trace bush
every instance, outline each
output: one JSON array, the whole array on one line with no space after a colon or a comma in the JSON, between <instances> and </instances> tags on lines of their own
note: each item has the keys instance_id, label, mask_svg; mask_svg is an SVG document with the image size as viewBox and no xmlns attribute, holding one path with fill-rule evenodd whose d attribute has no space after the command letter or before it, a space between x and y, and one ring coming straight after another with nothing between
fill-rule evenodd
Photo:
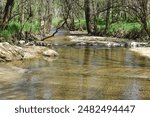
<instances>
[{"instance_id":1,"label":"bush","mask_svg":"<svg viewBox=\"0 0 150 117\"><path fill-rule=\"evenodd\" d=\"M16 21L11 21L8 25L4 30L0 30L0 37L2 37L6 39L7 40L9 40L13 34L14 35L16 33L18 33L21 29L22 28L23 28L22 31L26 31L29 32L30 31L35 32L39 31L39 23L37 21L33 22L26 22L22 24Z\"/></svg>"},{"instance_id":2,"label":"bush","mask_svg":"<svg viewBox=\"0 0 150 117\"><path fill-rule=\"evenodd\" d=\"M86 21L82 19L80 20L75 21L75 28L78 29L83 28L81 29L86 30Z\"/></svg>"},{"instance_id":3,"label":"bush","mask_svg":"<svg viewBox=\"0 0 150 117\"><path fill-rule=\"evenodd\" d=\"M38 32L40 28L39 26L40 26L39 22L37 21L33 22L26 22L22 25L24 25L23 31L25 31L30 32L30 31L34 32Z\"/></svg>"},{"instance_id":4,"label":"bush","mask_svg":"<svg viewBox=\"0 0 150 117\"><path fill-rule=\"evenodd\" d=\"M0 37L2 37L6 39L10 38L12 33L7 30L1 30L0 33Z\"/></svg>"},{"instance_id":5,"label":"bush","mask_svg":"<svg viewBox=\"0 0 150 117\"><path fill-rule=\"evenodd\" d=\"M121 30L124 31L129 32L133 30L140 30L141 29L141 25L138 23L132 23L122 22L118 22L120 23L115 23L111 24L109 31L109 32L113 32Z\"/></svg>"},{"instance_id":6,"label":"bush","mask_svg":"<svg viewBox=\"0 0 150 117\"><path fill-rule=\"evenodd\" d=\"M60 22L60 19L56 18L55 17L52 21L52 26L57 27L59 22Z\"/></svg>"}]
</instances>

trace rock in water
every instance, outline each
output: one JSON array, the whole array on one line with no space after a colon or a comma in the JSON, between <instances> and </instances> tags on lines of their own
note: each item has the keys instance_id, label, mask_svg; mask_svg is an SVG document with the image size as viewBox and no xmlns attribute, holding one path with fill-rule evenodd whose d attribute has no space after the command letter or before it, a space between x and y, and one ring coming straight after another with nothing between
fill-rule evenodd
<instances>
[{"instance_id":1,"label":"rock in water","mask_svg":"<svg viewBox=\"0 0 150 117\"><path fill-rule=\"evenodd\" d=\"M44 50L43 55L49 57L54 57L58 56L58 53L53 50L49 50L51 49L45 51Z\"/></svg>"},{"instance_id":2,"label":"rock in water","mask_svg":"<svg viewBox=\"0 0 150 117\"><path fill-rule=\"evenodd\" d=\"M0 60L3 61L10 61L17 60L21 60L23 56L23 49L22 48L17 46L11 45L9 43L5 42L4 43L0 43Z\"/></svg>"},{"instance_id":3,"label":"rock in water","mask_svg":"<svg viewBox=\"0 0 150 117\"><path fill-rule=\"evenodd\" d=\"M12 61L25 59L34 58L41 56L53 57L58 56L58 53L53 50L50 49L45 47L33 46L24 47L24 48L13 45L8 44L10 43L5 42L4 43L0 43L0 61L4 62L7 61Z\"/></svg>"},{"instance_id":4,"label":"rock in water","mask_svg":"<svg viewBox=\"0 0 150 117\"><path fill-rule=\"evenodd\" d=\"M25 54L24 58L26 59L33 58L40 56L40 55L50 57L58 56L58 53L53 50L50 49L46 47L36 46L29 46L26 48L24 48L24 56Z\"/></svg>"}]
</instances>

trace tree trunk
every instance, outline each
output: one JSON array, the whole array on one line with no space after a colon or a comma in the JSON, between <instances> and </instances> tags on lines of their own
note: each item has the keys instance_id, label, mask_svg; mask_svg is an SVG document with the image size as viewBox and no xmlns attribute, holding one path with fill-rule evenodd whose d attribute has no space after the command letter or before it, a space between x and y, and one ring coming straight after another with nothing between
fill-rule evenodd
<instances>
[{"instance_id":1,"label":"tree trunk","mask_svg":"<svg viewBox=\"0 0 150 117\"><path fill-rule=\"evenodd\" d=\"M23 0L21 0L20 3L20 18L19 19L22 24L24 21L25 16L24 13L25 8L24 10L25 3L24 5L25 1Z\"/></svg>"},{"instance_id":2,"label":"tree trunk","mask_svg":"<svg viewBox=\"0 0 150 117\"><path fill-rule=\"evenodd\" d=\"M3 16L2 18L3 10L3 5L1 0L0 3L0 25L2 21L2 20Z\"/></svg>"},{"instance_id":3,"label":"tree trunk","mask_svg":"<svg viewBox=\"0 0 150 117\"><path fill-rule=\"evenodd\" d=\"M143 26L143 29L146 33L149 39L150 37L150 33L148 25L148 0L143 0L139 2L139 3L141 7L141 22Z\"/></svg>"},{"instance_id":4,"label":"tree trunk","mask_svg":"<svg viewBox=\"0 0 150 117\"><path fill-rule=\"evenodd\" d=\"M110 23L110 13L111 1L109 0L107 2L107 9L106 14L105 25L105 29L104 33L107 34L108 32L109 27Z\"/></svg>"},{"instance_id":5,"label":"tree trunk","mask_svg":"<svg viewBox=\"0 0 150 117\"><path fill-rule=\"evenodd\" d=\"M145 15L141 20L141 21L143 28L143 29L148 37L149 39L150 37L150 33L147 21L148 21L148 17L147 19Z\"/></svg>"},{"instance_id":6,"label":"tree trunk","mask_svg":"<svg viewBox=\"0 0 150 117\"><path fill-rule=\"evenodd\" d=\"M4 11L3 15L4 13L2 21L0 25L0 28L3 29L7 26L9 19L11 16L11 12L14 4L14 0L7 0Z\"/></svg>"},{"instance_id":7,"label":"tree trunk","mask_svg":"<svg viewBox=\"0 0 150 117\"><path fill-rule=\"evenodd\" d=\"M48 0L46 1L47 5L46 4L47 9L45 14L46 16L45 25L44 29L45 27L45 33L49 33L51 28L52 18L52 14L51 10L53 10L51 8L52 4L52 0Z\"/></svg>"},{"instance_id":8,"label":"tree trunk","mask_svg":"<svg viewBox=\"0 0 150 117\"><path fill-rule=\"evenodd\" d=\"M91 27L90 14L90 0L84 0L84 2L85 14L86 26L88 34L91 34Z\"/></svg>"},{"instance_id":9,"label":"tree trunk","mask_svg":"<svg viewBox=\"0 0 150 117\"><path fill-rule=\"evenodd\" d=\"M31 0L29 0L28 5L28 15L27 20L31 20L33 16L32 4Z\"/></svg>"}]
</instances>

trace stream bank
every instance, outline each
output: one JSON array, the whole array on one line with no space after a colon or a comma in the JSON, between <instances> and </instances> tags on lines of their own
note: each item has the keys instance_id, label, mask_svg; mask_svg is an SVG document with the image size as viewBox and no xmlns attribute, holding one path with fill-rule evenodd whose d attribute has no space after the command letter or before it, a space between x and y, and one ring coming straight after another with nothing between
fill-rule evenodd
<instances>
[{"instance_id":1,"label":"stream bank","mask_svg":"<svg viewBox=\"0 0 150 117\"><path fill-rule=\"evenodd\" d=\"M54 56L58 56L58 53L48 48L67 47L92 47L97 48L101 47L114 48L118 47L127 48L139 48L137 51L141 49L139 47L148 47L150 43L146 42L140 42L132 41L127 39L123 39L111 37L105 37L93 36L89 36L85 33L87 32L71 32L70 35L66 36L68 35L55 36L51 38L45 39L47 40L41 41L40 39L36 39L34 40L33 36L25 36L31 38L29 41L29 39L27 40L26 38L22 40L19 40L16 44L20 46L12 45L11 46L8 42L0 43L0 61L7 61L20 60L25 59L38 57L40 55L49 57ZM130 50L134 51L132 49ZM61 33L62 35L62 32Z\"/></svg>"},{"instance_id":2,"label":"stream bank","mask_svg":"<svg viewBox=\"0 0 150 117\"><path fill-rule=\"evenodd\" d=\"M140 42L132 41L127 39L123 39L111 37L107 37L91 36L67 36L70 40L72 42L76 44L74 45L83 46L94 46L109 47L130 47L128 48L137 47L145 47L149 46L148 43L149 42Z\"/></svg>"},{"instance_id":3,"label":"stream bank","mask_svg":"<svg viewBox=\"0 0 150 117\"><path fill-rule=\"evenodd\" d=\"M18 60L29 59L36 58L40 56L47 57L54 57L58 56L58 53L51 49L45 47L33 46L20 47L15 45L12 45L7 42L3 42L5 43L0 43L0 60L1 62L14 61Z\"/></svg>"}]
</instances>

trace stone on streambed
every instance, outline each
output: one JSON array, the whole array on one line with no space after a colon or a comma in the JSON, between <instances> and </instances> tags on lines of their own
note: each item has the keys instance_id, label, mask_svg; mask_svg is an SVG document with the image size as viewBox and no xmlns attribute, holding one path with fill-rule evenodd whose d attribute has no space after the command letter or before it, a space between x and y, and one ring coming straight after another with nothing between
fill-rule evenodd
<instances>
[{"instance_id":1,"label":"stone on streambed","mask_svg":"<svg viewBox=\"0 0 150 117\"><path fill-rule=\"evenodd\" d=\"M58 53L53 50L49 50L51 49L45 51L44 50L43 55L49 57L53 57L58 56Z\"/></svg>"},{"instance_id":2,"label":"stone on streambed","mask_svg":"<svg viewBox=\"0 0 150 117\"><path fill-rule=\"evenodd\" d=\"M34 58L40 56L40 55L50 57L54 57L58 56L58 53L53 50L46 47L36 46L29 46L25 48L24 49L25 52L24 53L25 56L23 57L27 59L30 58Z\"/></svg>"},{"instance_id":3,"label":"stone on streambed","mask_svg":"<svg viewBox=\"0 0 150 117\"><path fill-rule=\"evenodd\" d=\"M29 46L25 48L24 49L24 59L25 59L35 58L41 56L54 57L58 56L58 53L55 51L46 47L34 46Z\"/></svg>"},{"instance_id":4,"label":"stone on streambed","mask_svg":"<svg viewBox=\"0 0 150 117\"><path fill-rule=\"evenodd\" d=\"M29 70L25 69L13 66L9 65L4 64L6 65L1 64L0 67L0 80L2 81L13 82L19 78L26 72Z\"/></svg>"},{"instance_id":5,"label":"stone on streambed","mask_svg":"<svg viewBox=\"0 0 150 117\"><path fill-rule=\"evenodd\" d=\"M50 49L45 47L33 46L24 47L24 48L9 44L10 43L5 42L4 43L0 43L0 61L3 62L8 61L12 61L26 59L37 58L35 57L44 56L51 57L58 56L58 53L53 50Z\"/></svg>"}]
</instances>

